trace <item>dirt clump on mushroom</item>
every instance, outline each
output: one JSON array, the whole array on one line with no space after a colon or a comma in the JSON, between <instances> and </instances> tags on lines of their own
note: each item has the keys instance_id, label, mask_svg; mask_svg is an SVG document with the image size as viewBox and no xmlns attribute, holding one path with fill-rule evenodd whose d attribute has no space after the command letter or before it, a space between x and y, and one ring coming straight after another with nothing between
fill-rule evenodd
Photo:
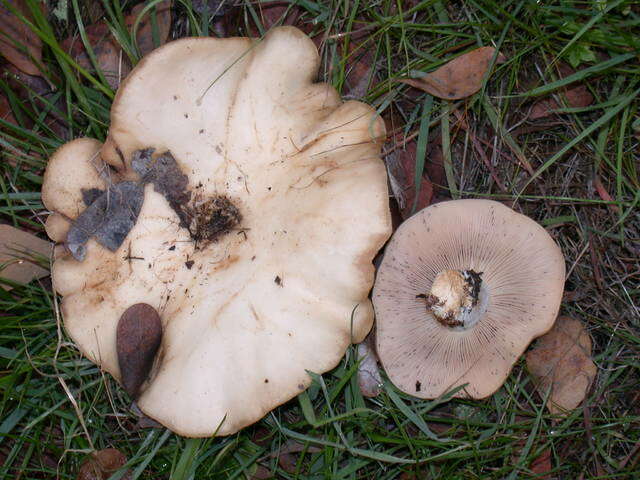
<instances>
[{"instance_id":1,"label":"dirt clump on mushroom","mask_svg":"<svg viewBox=\"0 0 640 480\"><path fill-rule=\"evenodd\" d=\"M225 195L217 195L201 204L197 205L193 208L193 220L189 229L193 238L196 242L196 248L200 245L217 241L219 237L228 233L236 227L242 220L242 216L239 210L229 198Z\"/></svg>"},{"instance_id":2,"label":"dirt clump on mushroom","mask_svg":"<svg viewBox=\"0 0 640 480\"><path fill-rule=\"evenodd\" d=\"M207 199L201 199L199 194L192 195L188 188L189 181L188 177L182 170L171 152L167 151L155 158L152 157L154 149L148 148L134 152L131 164L133 169L140 175L143 183L153 183L155 191L163 195L180 220L180 226L188 229L197 249L216 241L223 235L235 228L242 220L242 216L238 208L228 196L219 194Z\"/></svg>"}]
</instances>

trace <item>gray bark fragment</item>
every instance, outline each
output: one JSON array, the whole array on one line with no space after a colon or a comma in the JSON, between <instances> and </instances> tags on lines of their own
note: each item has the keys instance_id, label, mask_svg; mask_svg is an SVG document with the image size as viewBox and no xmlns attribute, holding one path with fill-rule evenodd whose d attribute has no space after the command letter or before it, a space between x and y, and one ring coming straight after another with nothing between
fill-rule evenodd
<instances>
[{"instance_id":1,"label":"gray bark fragment","mask_svg":"<svg viewBox=\"0 0 640 480\"><path fill-rule=\"evenodd\" d=\"M128 180L111 186L94 200L92 204L78 217L71 227L67 236L67 246L76 260L82 261L86 254L86 243L91 237L95 237L100 244L111 251L116 251L121 245L131 229L135 225L143 203L143 185Z\"/></svg>"}]
</instances>

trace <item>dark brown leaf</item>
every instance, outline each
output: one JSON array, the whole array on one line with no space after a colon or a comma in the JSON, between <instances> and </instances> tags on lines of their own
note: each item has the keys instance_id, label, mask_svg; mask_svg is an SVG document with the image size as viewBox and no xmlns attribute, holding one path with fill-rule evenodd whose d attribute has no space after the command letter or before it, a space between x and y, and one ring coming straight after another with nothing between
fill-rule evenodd
<instances>
[{"instance_id":1,"label":"dark brown leaf","mask_svg":"<svg viewBox=\"0 0 640 480\"><path fill-rule=\"evenodd\" d=\"M128 308L121 317L118 323L116 335L116 342L118 359L123 387L132 398L136 398L141 386L148 376L161 341L162 335L162 325L159 315L153 307L147 304L139 303Z\"/></svg>"},{"instance_id":2,"label":"dark brown leaf","mask_svg":"<svg viewBox=\"0 0 640 480\"><path fill-rule=\"evenodd\" d=\"M271 454L271 458L286 453L298 453L304 451L310 453L317 453L321 451L321 449L315 446L311 445L307 445L295 440L291 439L281 445L277 452Z\"/></svg>"},{"instance_id":3,"label":"dark brown leaf","mask_svg":"<svg viewBox=\"0 0 640 480\"><path fill-rule=\"evenodd\" d=\"M28 25L17 16L13 14L11 10L5 6L3 2L0 2L0 53L10 62L24 72L31 75L39 75L40 71L36 64L42 62L42 43L39 37L30 29ZM28 8L24 0L6 0L9 4L20 12L26 19L31 20L31 16Z\"/></svg>"},{"instance_id":4,"label":"dark brown leaf","mask_svg":"<svg viewBox=\"0 0 640 480\"><path fill-rule=\"evenodd\" d=\"M442 66L436 70L418 79L404 79L400 81L440 98L451 100L461 99L472 95L480 90L483 80L496 50L492 47L481 47L458 57ZM505 57L501 54L497 54L497 63L505 62Z\"/></svg>"},{"instance_id":5,"label":"dark brown leaf","mask_svg":"<svg viewBox=\"0 0 640 480\"><path fill-rule=\"evenodd\" d=\"M403 148L398 148L390 155L386 159L389 170L390 179L393 192L399 205L401 214L404 219L408 218L411 214L414 203L417 195L416 212L431 204L434 194L434 187L429 175L425 172L430 168L431 160L427 151L425 166L425 171L422 176L419 192L416 195L415 180L416 148L416 142L413 140L405 144Z\"/></svg>"}]
</instances>

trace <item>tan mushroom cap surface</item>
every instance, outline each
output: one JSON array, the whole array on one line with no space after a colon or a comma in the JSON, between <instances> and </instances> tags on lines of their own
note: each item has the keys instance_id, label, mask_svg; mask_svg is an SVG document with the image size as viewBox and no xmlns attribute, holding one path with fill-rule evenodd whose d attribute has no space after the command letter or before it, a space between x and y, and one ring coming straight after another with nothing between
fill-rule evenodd
<instances>
[{"instance_id":1,"label":"tan mushroom cap surface","mask_svg":"<svg viewBox=\"0 0 640 480\"><path fill-rule=\"evenodd\" d=\"M421 398L435 398L463 384L469 384L455 395L459 397L484 398L496 391L503 383L515 362L533 339L547 332L555 321L563 293L565 266L561 250L545 230L534 221L497 202L486 200L457 200L436 204L426 208L404 222L394 234L386 249L383 260L378 272L372 298L376 314L376 333L378 354L389 378L402 391ZM466 329L452 329L438 322L419 296L429 292L438 273L449 270L473 270L482 274L482 283L488 298L485 312L476 324Z\"/></svg>"},{"instance_id":2,"label":"tan mushroom cap surface","mask_svg":"<svg viewBox=\"0 0 640 480\"><path fill-rule=\"evenodd\" d=\"M83 353L118 379L120 375L116 352L116 327L121 314L134 303L148 303L159 312L163 325L163 338L155 364L136 401L143 412L178 433L189 436L229 435L256 421L272 409L297 395L311 383L307 370L322 373L336 366L351 341L360 341L371 328L374 313L368 297L374 278L373 258L391 233L385 168L379 157L385 126L373 109L359 102L342 102L333 87L315 82L320 60L313 44L300 30L286 27L271 30L263 40L196 38L169 43L144 58L122 85L113 104L109 135L101 151L101 159L113 167L116 178L139 180L129 163L135 151L153 147L157 155L169 150L187 178L193 203L223 194L233 202L242 216L241 223L212 243L197 246L164 196L147 183L139 218L116 253L90 239L82 263L69 255L58 257L53 266L53 285L63 297L62 307L65 329ZM63 182L50 173L45 202L48 209L75 219L80 189L95 186L95 177L67 175ZM57 171L56 163L73 151L79 173L95 166L85 140L76 140L63 147L51 160L49 172ZM64 229L53 223L52 230L58 236Z\"/></svg>"}]
</instances>

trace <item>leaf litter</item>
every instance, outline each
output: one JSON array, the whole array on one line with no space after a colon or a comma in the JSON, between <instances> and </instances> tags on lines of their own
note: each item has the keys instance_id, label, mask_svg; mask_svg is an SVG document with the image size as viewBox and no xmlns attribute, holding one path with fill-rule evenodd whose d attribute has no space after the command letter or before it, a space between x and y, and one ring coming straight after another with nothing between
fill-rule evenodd
<instances>
[{"instance_id":1,"label":"leaf litter","mask_svg":"<svg viewBox=\"0 0 640 480\"><path fill-rule=\"evenodd\" d=\"M436 97L449 100L456 100L466 98L478 92L482 86L483 80L497 51L492 47L480 47L456 58L445 64L436 70L421 77L401 79L401 82L422 90ZM498 52L495 63L502 63L506 61L506 57Z\"/></svg>"},{"instance_id":2,"label":"leaf litter","mask_svg":"<svg viewBox=\"0 0 640 480\"><path fill-rule=\"evenodd\" d=\"M358 385L363 396L372 398L378 396L382 390L383 384L380 372L378 366L378 359L376 354L374 345L371 339L371 334L363 342L357 345L357 357L360 362L357 373Z\"/></svg>"},{"instance_id":3,"label":"leaf litter","mask_svg":"<svg viewBox=\"0 0 640 480\"><path fill-rule=\"evenodd\" d=\"M37 64L42 63L42 42L36 33L32 31L30 27L3 2L0 2L0 54L22 71L30 75L40 75L40 70ZM7 0L7 2L13 9L21 14L27 21L32 19L26 0ZM43 3L42 8L45 8Z\"/></svg>"},{"instance_id":4,"label":"leaf litter","mask_svg":"<svg viewBox=\"0 0 640 480\"><path fill-rule=\"evenodd\" d=\"M97 65L112 88L117 89L121 81L130 72L132 67L130 62L112 33L106 21L90 24L84 29L96 59ZM142 57L157 47L154 41L153 30L152 9L146 12L138 24L135 34L136 45ZM89 71L94 71L94 67L83 42L78 37L69 37L60 44L66 52L70 54L81 67ZM158 37L158 46L163 45L168 40L171 26L171 0L166 0L155 6ZM138 18L146 5L142 3L133 8L130 14L125 17L124 22L126 27L132 32Z\"/></svg>"},{"instance_id":5,"label":"leaf litter","mask_svg":"<svg viewBox=\"0 0 640 480\"><path fill-rule=\"evenodd\" d=\"M75 480L106 480L127 463L127 457L120 451L114 448L106 448L91 453L81 465ZM131 479L131 472L127 471L120 479L127 480Z\"/></svg>"},{"instance_id":6,"label":"leaf litter","mask_svg":"<svg viewBox=\"0 0 640 480\"><path fill-rule=\"evenodd\" d=\"M38 264L37 257L49 258L51 251L51 242L43 240L32 234L8 225L0 225L0 277L15 283L26 284L33 280L48 276L50 271ZM13 287L2 283L2 287L8 290Z\"/></svg>"},{"instance_id":7,"label":"leaf litter","mask_svg":"<svg viewBox=\"0 0 640 480\"><path fill-rule=\"evenodd\" d=\"M591 358L592 342L581 321L565 316L559 316L552 330L538 339L533 349L526 354L526 363L538 392L543 399L549 391L547 407L553 414L565 414L578 407L585 397L597 373L597 369Z\"/></svg>"},{"instance_id":8,"label":"leaf litter","mask_svg":"<svg viewBox=\"0 0 640 480\"><path fill-rule=\"evenodd\" d=\"M566 106L570 108L579 108L586 107L592 104L594 99L586 86L582 84L562 88L558 93L566 103ZM550 117L557 113L557 110L563 106L552 96L537 100L530 109L528 120L536 120ZM575 71L565 64L560 63L558 67L558 75L561 80L575 73Z\"/></svg>"}]
</instances>

